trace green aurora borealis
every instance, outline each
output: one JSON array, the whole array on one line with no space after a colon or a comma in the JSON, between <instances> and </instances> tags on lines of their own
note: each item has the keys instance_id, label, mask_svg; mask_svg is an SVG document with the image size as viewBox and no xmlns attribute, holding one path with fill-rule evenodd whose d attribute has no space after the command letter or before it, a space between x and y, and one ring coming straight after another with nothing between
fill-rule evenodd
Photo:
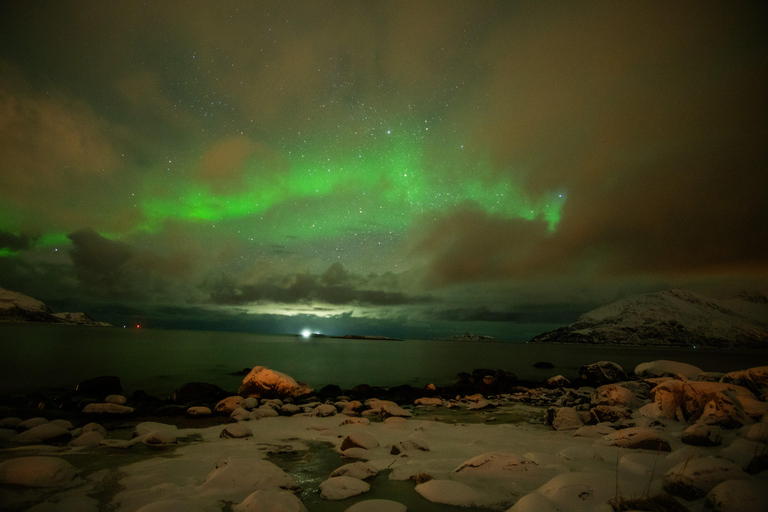
<instances>
[{"instance_id":1,"label":"green aurora borealis","mask_svg":"<svg viewBox=\"0 0 768 512\"><path fill-rule=\"evenodd\" d=\"M432 337L471 331L519 340L570 321L589 308L626 295L678 286L721 294L768 291L768 238L761 235L767 220L768 158L766 8L746 1L721 5L569 3L471 2L220 2L141 4L117 0L109 3L4 2L0 10L0 286L41 298L57 309L84 309L108 321L174 327L293 332L303 329Z\"/></svg>"}]
</instances>

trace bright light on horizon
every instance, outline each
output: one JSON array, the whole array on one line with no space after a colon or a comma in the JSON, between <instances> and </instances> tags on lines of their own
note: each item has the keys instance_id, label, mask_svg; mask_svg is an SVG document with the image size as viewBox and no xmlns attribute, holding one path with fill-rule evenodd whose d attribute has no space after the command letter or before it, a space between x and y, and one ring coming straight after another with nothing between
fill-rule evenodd
<instances>
[{"instance_id":1,"label":"bright light on horizon","mask_svg":"<svg viewBox=\"0 0 768 512\"><path fill-rule=\"evenodd\" d=\"M307 338L311 336L311 331L308 329L304 329L301 333L302 337Z\"/></svg>"}]
</instances>

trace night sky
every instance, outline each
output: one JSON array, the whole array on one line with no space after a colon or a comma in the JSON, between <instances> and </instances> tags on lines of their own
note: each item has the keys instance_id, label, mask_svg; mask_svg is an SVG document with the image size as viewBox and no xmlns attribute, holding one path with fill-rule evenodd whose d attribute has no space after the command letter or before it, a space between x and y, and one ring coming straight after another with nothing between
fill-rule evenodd
<instances>
[{"instance_id":1,"label":"night sky","mask_svg":"<svg viewBox=\"0 0 768 512\"><path fill-rule=\"evenodd\" d=\"M630 294L682 287L714 295L768 290L768 15L762 2L187 2L5 2L0 3L0 286L42 299L56 310L84 310L100 320L156 327L285 332L309 329L325 333L433 337L471 331L519 341L571 321L588 309Z\"/></svg>"}]
</instances>

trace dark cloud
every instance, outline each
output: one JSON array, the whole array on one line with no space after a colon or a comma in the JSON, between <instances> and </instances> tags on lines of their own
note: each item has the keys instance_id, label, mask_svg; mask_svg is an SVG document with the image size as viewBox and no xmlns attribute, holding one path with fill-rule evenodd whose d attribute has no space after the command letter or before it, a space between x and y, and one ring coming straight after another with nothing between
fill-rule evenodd
<instances>
[{"instance_id":1,"label":"dark cloud","mask_svg":"<svg viewBox=\"0 0 768 512\"><path fill-rule=\"evenodd\" d=\"M212 302L216 304L237 305L263 302L274 302L284 304L311 303L316 302L335 305L390 306L430 303L436 299L425 295L413 295L381 288L386 283L391 284L391 276L386 276L382 281L377 274L365 277L349 274L340 263L334 263L320 276L307 273L295 274L281 277L271 276L256 284L245 284L237 285L229 281L222 281L215 285L210 292Z\"/></svg>"},{"instance_id":2,"label":"dark cloud","mask_svg":"<svg viewBox=\"0 0 768 512\"><path fill-rule=\"evenodd\" d=\"M194 281L189 282L194 265L186 254L175 252L165 255L149 251L137 249L126 242L109 240L92 230L81 230L68 235L73 244L70 253L74 272L83 291L94 296L116 299L148 299L179 300L184 291L195 285ZM196 295L190 295L189 300L193 299Z\"/></svg>"},{"instance_id":3,"label":"dark cloud","mask_svg":"<svg viewBox=\"0 0 768 512\"><path fill-rule=\"evenodd\" d=\"M0 230L0 249L8 249L12 251L23 251L31 248L34 244L38 237L25 234L18 235Z\"/></svg>"}]
</instances>

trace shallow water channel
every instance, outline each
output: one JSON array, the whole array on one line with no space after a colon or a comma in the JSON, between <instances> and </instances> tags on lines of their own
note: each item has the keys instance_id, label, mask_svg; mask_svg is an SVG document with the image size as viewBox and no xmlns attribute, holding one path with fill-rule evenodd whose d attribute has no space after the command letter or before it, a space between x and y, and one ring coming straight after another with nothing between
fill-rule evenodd
<instances>
[{"instance_id":1,"label":"shallow water channel","mask_svg":"<svg viewBox=\"0 0 768 512\"><path fill-rule=\"evenodd\" d=\"M342 459L331 443L309 442L309 450L271 453L267 459L291 475L302 488L299 497L310 512L342 512L357 502L373 499L386 499L405 504L410 512L486 512L490 509L467 507L462 507L433 503L425 499L414 490L416 484L412 481L395 481L389 479L390 470L384 470L374 477L366 480L371 486L371 490L363 494L342 500L334 501L321 498L318 488L321 483L326 480L332 471L343 465L355 461L348 459Z\"/></svg>"}]
</instances>

